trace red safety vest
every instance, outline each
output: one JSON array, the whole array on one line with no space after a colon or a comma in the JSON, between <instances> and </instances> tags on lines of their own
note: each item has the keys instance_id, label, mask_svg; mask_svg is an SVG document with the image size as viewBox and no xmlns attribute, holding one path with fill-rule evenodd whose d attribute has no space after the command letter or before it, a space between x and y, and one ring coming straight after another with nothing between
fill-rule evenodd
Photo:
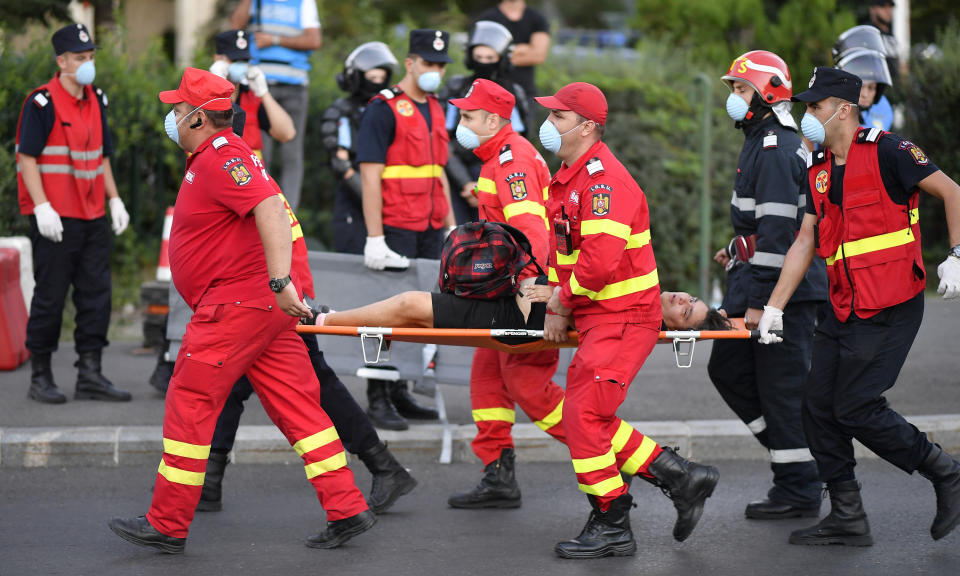
<instances>
[{"instance_id":1,"label":"red safety vest","mask_svg":"<svg viewBox=\"0 0 960 576\"><path fill-rule=\"evenodd\" d=\"M826 260L831 304L838 319L844 323L854 311L859 318L868 318L889 307L907 301L925 288L925 275L922 257L918 210L918 193L914 192L906 206L894 203L885 189L878 164L877 143L884 131L860 128L851 145L843 177L843 192L842 207L831 202L829 193L831 178L831 154L828 150L811 165L808 175L818 220L818 238L817 255Z\"/></svg>"},{"instance_id":2,"label":"red safety vest","mask_svg":"<svg viewBox=\"0 0 960 576\"><path fill-rule=\"evenodd\" d=\"M105 194L103 174L103 140L101 112L97 94L91 86L84 86L84 98L76 99L65 90L56 75L46 84L33 91L24 102L24 106L31 105L44 106L53 104L56 120L43 150L37 158L37 163L45 193L53 208L63 217L91 220L105 215ZM18 152L17 159L18 198L22 215L33 214L34 205L21 176ZM17 144L19 145L20 124L22 120L22 109L17 130ZM48 93L51 102L46 102Z\"/></svg>"},{"instance_id":3,"label":"red safety vest","mask_svg":"<svg viewBox=\"0 0 960 576\"><path fill-rule=\"evenodd\" d=\"M259 122L259 110L262 105L262 99L255 96L251 90L245 89L240 91L237 103L245 112L244 132L242 138L258 155L262 155L263 143Z\"/></svg>"},{"instance_id":4,"label":"red safety vest","mask_svg":"<svg viewBox=\"0 0 960 576\"><path fill-rule=\"evenodd\" d=\"M429 228L440 229L450 208L443 192L441 177L448 158L448 148L449 136L446 130L443 110L435 96L428 96L432 130L428 130L426 122L413 101L397 87L391 90L382 91L376 98L385 101L393 112L395 119L395 133L393 141L387 151L385 165L382 175L382 191L383 201L382 216L384 225L410 230L423 231Z\"/></svg>"}]
</instances>

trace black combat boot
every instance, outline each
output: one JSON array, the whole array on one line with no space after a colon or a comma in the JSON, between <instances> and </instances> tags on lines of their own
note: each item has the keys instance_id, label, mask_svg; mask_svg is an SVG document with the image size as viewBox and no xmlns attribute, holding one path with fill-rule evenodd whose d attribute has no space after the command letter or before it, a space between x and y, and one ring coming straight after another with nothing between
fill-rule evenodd
<instances>
[{"instance_id":1,"label":"black combat boot","mask_svg":"<svg viewBox=\"0 0 960 576\"><path fill-rule=\"evenodd\" d=\"M143 515L132 519L114 518L108 523L109 528L120 537L132 543L142 546L155 548L165 553L172 554L178 554L184 552L186 538L175 538L161 533L150 524Z\"/></svg>"},{"instance_id":2,"label":"black combat boot","mask_svg":"<svg viewBox=\"0 0 960 576\"><path fill-rule=\"evenodd\" d=\"M788 539L791 544L806 545L823 545L834 544L856 546L871 546L873 542L867 517L862 505L859 481L855 480L828 483L827 487L831 502L831 512L817 524L809 528L793 531Z\"/></svg>"},{"instance_id":3,"label":"black combat boot","mask_svg":"<svg viewBox=\"0 0 960 576\"><path fill-rule=\"evenodd\" d=\"M930 529L930 533L934 540L939 540L951 532L960 521L960 464L947 453L939 445L934 444L929 454L919 468L920 474L932 482L934 486L937 500L937 512Z\"/></svg>"},{"instance_id":4,"label":"black combat boot","mask_svg":"<svg viewBox=\"0 0 960 576\"><path fill-rule=\"evenodd\" d=\"M55 384L51 367L51 353L33 353L31 359L31 366L32 370L31 379L31 384L28 393L28 398L35 400L42 403L57 404L65 403L67 400L65 396Z\"/></svg>"},{"instance_id":5,"label":"black combat boot","mask_svg":"<svg viewBox=\"0 0 960 576\"><path fill-rule=\"evenodd\" d=\"M436 420L440 417L437 409L421 405L409 391L407 381L401 381L388 382L387 386L392 404L396 407L397 412L404 418L419 420Z\"/></svg>"},{"instance_id":6,"label":"black combat boot","mask_svg":"<svg viewBox=\"0 0 960 576\"><path fill-rule=\"evenodd\" d=\"M701 465L687 460L678 455L673 448L664 447L662 451L650 465L648 471L655 479L654 484L661 488L672 501L677 512L677 518L673 532L674 539L681 542L689 537L700 519L705 501L712 493L719 479L719 472L715 467Z\"/></svg>"},{"instance_id":7,"label":"black combat boot","mask_svg":"<svg viewBox=\"0 0 960 576\"><path fill-rule=\"evenodd\" d=\"M307 547L328 549L338 547L353 537L370 529L376 522L376 516L371 510L365 510L358 514L344 519L328 522L325 530L308 538L306 542Z\"/></svg>"},{"instance_id":8,"label":"black combat boot","mask_svg":"<svg viewBox=\"0 0 960 576\"><path fill-rule=\"evenodd\" d=\"M395 458L384 443L380 442L372 448L358 454L360 459L371 473L373 480L371 489L367 499L368 506L375 514L381 514L391 507L397 499L413 490L418 483Z\"/></svg>"},{"instance_id":9,"label":"black combat boot","mask_svg":"<svg viewBox=\"0 0 960 576\"><path fill-rule=\"evenodd\" d=\"M212 452L209 455L200 499L197 506L196 510L200 512L218 511L222 510L222 482L225 469L228 464L228 453Z\"/></svg>"},{"instance_id":10,"label":"black combat boot","mask_svg":"<svg viewBox=\"0 0 960 576\"><path fill-rule=\"evenodd\" d=\"M75 399L86 399L116 401L131 401L131 393L117 389L101 372L101 350L79 352L79 358L75 365L78 369L78 376L75 393Z\"/></svg>"},{"instance_id":11,"label":"black combat boot","mask_svg":"<svg viewBox=\"0 0 960 576\"><path fill-rule=\"evenodd\" d=\"M484 475L478 485L469 492L453 494L448 500L448 506L455 508L515 508L521 506L521 493L515 477L515 452L513 448L505 448L498 459L487 465L484 469Z\"/></svg>"},{"instance_id":12,"label":"black combat boot","mask_svg":"<svg viewBox=\"0 0 960 576\"><path fill-rule=\"evenodd\" d=\"M761 500L752 502L747 505L745 511L745 517L751 519L771 520L778 519L785 519L803 517L815 518L819 516L819 504L815 507L800 507L784 503L768 498Z\"/></svg>"},{"instance_id":13,"label":"black combat boot","mask_svg":"<svg viewBox=\"0 0 960 576\"><path fill-rule=\"evenodd\" d=\"M383 380L372 379L368 380L367 393L368 405L367 414L372 422L377 428L402 431L409 428L407 421L398 413L396 408L391 401L387 388L387 382Z\"/></svg>"},{"instance_id":14,"label":"black combat boot","mask_svg":"<svg viewBox=\"0 0 960 576\"><path fill-rule=\"evenodd\" d=\"M578 537L558 543L555 547L556 554L562 558L575 559L601 558L607 556L629 556L634 554L637 548L630 525L629 516L630 509L633 505L632 495L624 493L612 502L606 512L600 510L594 496L588 496L592 509L586 524Z\"/></svg>"}]
</instances>

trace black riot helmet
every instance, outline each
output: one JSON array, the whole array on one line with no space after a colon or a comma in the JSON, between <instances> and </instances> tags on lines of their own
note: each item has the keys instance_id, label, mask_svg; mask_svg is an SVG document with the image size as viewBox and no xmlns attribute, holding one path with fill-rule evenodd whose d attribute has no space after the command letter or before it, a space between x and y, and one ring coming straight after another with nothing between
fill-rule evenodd
<instances>
[{"instance_id":1,"label":"black riot helmet","mask_svg":"<svg viewBox=\"0 0 960 576\"><path fill-rule=\"evenodd\" d=\"M505 72L510 66L510 57L513 45L513 37L509 30L501 24L493 21L482 20L475 23L469 34L465 52L465 63L466 67L481 76L489 79L497 73ZM490 47L499 54L500 58L496 65L480 64L473 59L473 48L481 45Z\"/></svg>"},{"instance_id":2,"label":"black riot helmet","mask_svg":"<svg viewBox=\"0 0 960 576\"><path fill-rule=\"evenodd\" d=\"M839 37L832 50L833 61L835 65L839 65L839 61L853 50L862 49L875 51L886 56L886 47L879 30L873 26L865 25L860 25L851 28L843 32Z\"/></svg>"},{"instance_id":3,"label":"black riot helmet","mask_svg":"<svg viewBox=\"0 0 960 576\"><path fill-rule=\"evenodd\" d=\"M382 42L375 41L362 44L352 51L345 60L343 72L336 76L337 85L343 90L353 95L372 97L381 89L389 87L392 73L398 62L387 45ZM374 85L365 79L364 73L375 68L384 68L387 72L386 83Z\"/></svg>"}]
</instances>

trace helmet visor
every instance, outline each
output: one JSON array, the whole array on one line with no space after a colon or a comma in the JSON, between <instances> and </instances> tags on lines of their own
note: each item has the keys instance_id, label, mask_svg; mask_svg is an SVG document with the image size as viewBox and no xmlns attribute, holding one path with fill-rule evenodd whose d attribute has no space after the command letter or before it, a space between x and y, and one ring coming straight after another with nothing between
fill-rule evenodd
<instances>
[{"instance_id":1,"label":"helmet visor","mask_svg":"<svg viewBox=\"0 0 960 576\"><path fill-rule=\"evenodd\" d=\"M478 21L473 28L469 37L467 45L468 49L478 45L483 45L491 47L499 54L504 55L513 41L512 35L506 27L496 22L490 21Z\"/></svg>"},{"instance_id":2,"label":"helmet visor","mask_svg":"<svg viewBox=\"0 0 960 576\"><path fill-rule=\"evenodd\" d=\"M376 68L384 68L392 70L399 64L387 45L381 42L368 42L357 47L347 58L345 62L345 68L349 69L353 68L364 72Z\"/></svg>"},{"instance_id":3,"label":"helmet visor","mask_svg":"<svg viewBox=\"0 0 960 576\"><path fill-rule=\"evenodd\" d=\"M873 50L885 55L886 49L879 30L871 26L861 25L849 29L841 34L834 46L832 51L834 63L838 65L840 60L854 50L861 49Z\"/></svg>"},{"instance_id":4,"label":"helmet visor","mask_svg":"<svg viewBox=\"0 0 960 576\"><path fill-rule=\"evenodd\" d=\"M885 58L881 53L870 50L861 49L850 52L837 63L837 67L857 76L863 81L892 86L892 78Z\"/></svg>"}]
</instances>

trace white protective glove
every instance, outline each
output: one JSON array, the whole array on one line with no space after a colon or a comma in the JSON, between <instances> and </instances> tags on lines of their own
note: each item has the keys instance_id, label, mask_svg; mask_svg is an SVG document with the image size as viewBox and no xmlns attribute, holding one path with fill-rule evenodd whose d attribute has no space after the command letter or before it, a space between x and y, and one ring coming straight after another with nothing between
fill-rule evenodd
<instances>
[{"instance_id":1,"label":"white protective glove","mask_svg":"<svg viewBox=\"0 0 960 576\"><path fill-rule=\"evenodd\" d=\"M246 75L248 86L257 98L261 98L266 95L268 91L268 87L264 72L257 66L249 66Z\"/></svg>"},{"instance_id":2,"label":"white protective glove","mask_svg":"<svg viewBox=\"0 0 960 576\"><path fill-rule=\"evenodd\" d=\"M58 243L62 241L63 226L60 216L54 209L48 200L47 202L34 206L34 214L36 218L39 232L42 236L53 242Z\"/></svg>"},{"instance_id":3,"label":"white protective glove","mask_svg":"<svg viewBox=\"0 0 960 576\"><path fill-rule=\"evenodd\" d=\"M376 270L382 270L386 268L403 270L409 268L409 260L393 251L386 245L385 236L366 237L364 250L364 264L369 268Z\"/></svg>"},{"instance_id":4,"label":"white protective glove","mask_svg":"<svg viewBox=\"0 0 960 576\"><path fill-rule=\"evenodd\" d=\"M127 229L130 219L129 215L125 208L123 201L118 197L114 197L109 199L109 205L112 223L112 228L116 236L119 235Z\"/></svg>"},{"instance_id":5,"label":"white protective glove","mask_svg":"<svg viewBox=\"0 0 960 576\"><path fill-rule=\"evenodd\" d=\"M217 60L210 66L209 71L214 74L222 78L226 79L228 76L229 63L224 60Z\"/></svg>"},{"instance_id":6,"label":"white protective glove","mask_svg":"<svg viewBox=\"0 0 960 576\"><path fill-rule=\"evenodd\" d=\"M772 331L780 331L782 334L783 326L783 310L770 306L764 306L764 310L758 325L758 329L760 333L759 342L765 344L779 343L783 341L782 337L776 335Z\"/></svg>"},{"instance_id":7,"label":"white protective glove","mask_svg":"<svg viewBox=\"0 0 960 576\"><path fill-rule=\"evenodd\" d=\"M937 271L940 281L937 292L942 295L944 299L954 299L960 296L960 259L949 255L938 267Z\"/></svg>"}]
</instances>

